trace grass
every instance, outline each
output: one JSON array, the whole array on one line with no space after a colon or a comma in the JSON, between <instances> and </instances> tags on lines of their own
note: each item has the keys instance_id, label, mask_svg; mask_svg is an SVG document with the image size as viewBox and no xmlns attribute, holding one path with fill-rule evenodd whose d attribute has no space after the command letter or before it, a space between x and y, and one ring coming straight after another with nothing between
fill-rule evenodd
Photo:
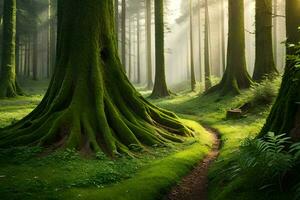
<instances>
[{"instance_id":1,"label":"grass","mask_svg":"<svg viewBox=\"0 0 300 200\"><path fill-rule=\"evenodd\" d=\"M178 113L194 116L195 119L206 125L215 129L220 133L223 144L218 160L213 165L209 173L210 182L209 187L209 199L227 200L229 199L233 200L274 199L292 199L288 193L283 193L279 191L275 191L272 193L266 193L258 188L251 188L247 187L247 177L240 177L231 182L219 182L215 181L216 177L221 176L221 173L230 160L234 152L238 151L241 144L246 138L254 138L260 131L265 122L265 120L269 113L272 103L276 97L280 83L280 78L273 81L267 81L255 86L252 89L244 91L239 96L220 96L216 94L212 95L200 95L196 92L184 93L179 93L178 96L167 98L163 101L154 101L155 104ZM246 103L251 103L254 109L242 118L235 120L226 120L226 112L231 109L239 107ZM250 177L254 182L256 177Z\"/></svg>"},{"instance_id":2,"label":"grass","mask_svg":"<svg viewBox=\"0 0 300 200\"><path fill-rule=\"evenodd\" d=\"M0 199L20 200L51 199L126 199L130 200L141 199L157 199L162 197L180 178L188 173L193 167L197 163L209 152L212 144L212 136L200 125L194 121L190 120L183 120L184 123L190 126L199 133L197 137L188 139L183 144L171 144L167 147L149 147L147 152L142 152L134 158L124 156L114 160L108 159L104 154L97 154L95 158L84 158L74 151L70 149L58 151L48 156L43 155L43 149L26 147L18 148L4 149L0 150ZM24 82L23 87L30 96L19 97L12 100L5 99L0 101L0 127L4 127L20 119L30 112L40 101L45 90L46 82L35 82L34 87L32 82Z\"/></svg>"}]
</instances>

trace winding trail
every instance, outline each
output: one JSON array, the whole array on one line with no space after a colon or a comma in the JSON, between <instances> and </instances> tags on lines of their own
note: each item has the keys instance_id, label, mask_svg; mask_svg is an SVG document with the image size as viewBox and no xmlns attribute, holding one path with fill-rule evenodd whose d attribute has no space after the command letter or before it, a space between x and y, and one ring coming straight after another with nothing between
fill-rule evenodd
<instances>
[{"instance_id":1,"label":"winding trail","mask_svg":"<svg viewBox=\"0 0 300 200\"><path fill-rule=\"evenodd\" d=\"M221 147L221 142L218 132L210 128L206 127L205 127L207 131L211 133L214 137L214 142L213 147L211 151L195 168L190 174L183 178L179 185L175 186L167 196L164 200L207 200L208 180L208 172L210 167L217 158L219 154L219 151Z\"/></svg>"}]
</instances>

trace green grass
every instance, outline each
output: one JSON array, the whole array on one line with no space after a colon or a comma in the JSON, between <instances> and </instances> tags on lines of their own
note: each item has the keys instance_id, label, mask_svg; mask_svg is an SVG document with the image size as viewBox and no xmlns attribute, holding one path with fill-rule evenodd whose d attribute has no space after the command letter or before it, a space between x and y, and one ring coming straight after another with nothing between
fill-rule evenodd
<instances>
[{"instance_id":1,"label":"green grass","mask_svg":"<svg viewBox=\"0 0 300 200\"><path fill-rule=\"evenodd\" d=\"M188 173L193 167L197 163L209 152L213 140L211 135L200 125L197 122L189 120L183 120L185 124L189 125L199 133L197 137L188 139L183 144L171 144L166 147L150 147L144 152L139 153L135 158L124 156L114 160L108 159L104 154L97 154L95 158L84 158L75 151L70 149L58 151L49 155L45 155L42 148L29 148L29 147L5 149L0 150L0 199L20 200L51 199L126 199L130 200L139 199L155 199L159 198L169 190L180 178ZM41 99L46 87L46 82L30 82L23 82L23 87L29 96L19 97L15 99L9 99L0 100L0 127L4 127L20 119L30 112L37 105Z\"/></svg>"}]
</instances>

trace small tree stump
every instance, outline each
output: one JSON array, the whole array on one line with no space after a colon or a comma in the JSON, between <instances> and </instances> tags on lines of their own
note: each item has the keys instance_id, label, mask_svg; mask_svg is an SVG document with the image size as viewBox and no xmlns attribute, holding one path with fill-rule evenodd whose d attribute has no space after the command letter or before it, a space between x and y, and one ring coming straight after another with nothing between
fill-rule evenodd
<instances>
[{"instance_id":1,"label":"small tree stump","mask_svg":"<svg viewBox=\"0 0 300 200\"><path fill-rule=\"evenodd\" d=\"M227 112L226 118L229 119L238 119L242 118L242 110L238 108L237 109L233 109L228 111Z\"/></svg>"}]
</instances>

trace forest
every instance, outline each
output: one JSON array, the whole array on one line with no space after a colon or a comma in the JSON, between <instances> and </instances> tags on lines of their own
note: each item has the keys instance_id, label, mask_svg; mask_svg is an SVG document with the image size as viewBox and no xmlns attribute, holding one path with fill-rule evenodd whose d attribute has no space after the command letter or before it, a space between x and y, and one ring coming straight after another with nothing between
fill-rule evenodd
<instances>
[{"instance_id":1,"label":"forest","mask_svg":"<svg viewBox=\"0 0 300 200\"><path fill-rule=\"evenodd\" d=\"M0 199L7 200L257 200L300 200L300 0L0 0Z\"/></svg>"}]
</instances>

